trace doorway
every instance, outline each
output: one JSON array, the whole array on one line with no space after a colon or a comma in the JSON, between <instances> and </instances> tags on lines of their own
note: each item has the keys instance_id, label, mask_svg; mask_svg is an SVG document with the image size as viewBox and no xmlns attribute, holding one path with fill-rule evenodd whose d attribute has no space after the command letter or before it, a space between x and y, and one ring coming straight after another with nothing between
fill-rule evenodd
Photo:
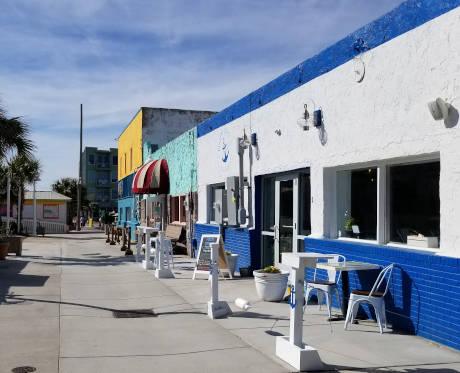
<instances>
[{"instance_id":1,"label":"doorway","mask_svg":"<svg viewBox=\"0 0 460 373\"><path fill-rule=\"evenodd\" d=\"M262 267L270 265L280 266L282 254L284 252L297 252L298 241L299 209L299 180L300 172L284 174L264 177L262 184L262 248Z\"/></svg>"}]
</instances>

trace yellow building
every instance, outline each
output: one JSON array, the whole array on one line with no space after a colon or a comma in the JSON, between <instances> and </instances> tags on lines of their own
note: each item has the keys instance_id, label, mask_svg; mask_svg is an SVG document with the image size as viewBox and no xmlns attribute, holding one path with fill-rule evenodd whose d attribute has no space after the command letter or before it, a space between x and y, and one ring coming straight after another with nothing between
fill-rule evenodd
<instances>
[{"instance_id":1,"label":"yellow building","mask_svg":"<svg viewBox=\"0 0 460 373\"><path fill-rule=\"evenodd\" d=\"M122 180L125 177L133 173L142 163L142 130L143 108L141 108L121 134L118 139L118 180Z\"/></svg>"},{"instance_id":2,"label":"yellow building","mask_svg":"<svg viewBox=\"0 0 460 373\"><path fill-rule=\"evenodd\" d=\"M132 181L136 170L141 166L148 156L159 148L188 130L207 119L216 113L208 111L202 111L141 107L129 123L122 132L118 138L118 220L121 225L126 224L134 228L137 223L137 220L135 215L136 207L135 199L131 192Z\"/></svg>"}]
</instances>

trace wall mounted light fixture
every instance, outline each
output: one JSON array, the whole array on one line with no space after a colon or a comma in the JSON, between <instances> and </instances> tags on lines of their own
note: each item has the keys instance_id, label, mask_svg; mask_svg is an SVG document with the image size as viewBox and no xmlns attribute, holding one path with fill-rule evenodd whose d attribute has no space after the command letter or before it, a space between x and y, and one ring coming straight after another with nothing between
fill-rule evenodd
<instances>
[{"instance_id":1,"label":"wall mounted light fixture","mask_svg":"<svg viewBox=\"0 0 460 373\"><path fill-rule=\"evenodd\" d=\"M444 100L440 98L435 99L437 100L428 103L428 107L432 116L435 120L447 119L449 116L449 111L451 107L451 105Z\"/></svg>"},{"instance_id":2,"label":"wall mounted light fixture","mask_svg":"<svg viewBox=\"0 0 460 373\"><path fill-rule=\"evenodd\" d=\"M311 121L311 114L310 114L314 107L309 104L304 104L304 111L302 117L297 120L297 123L304 131L308 131L309 129L309 125Z\"/></svg>"},{"instance_id":3,"label":"wall mounted light fixture","mask_svg":"<svg viewBox=\"0 0 460 373\"><path fill-rule=\"evenodd\" d=\"M320 108L313 112L313 123L314 127L318 128L322 126L323 122L323 120L322 109Z\"/></svg>"}]
</instances>

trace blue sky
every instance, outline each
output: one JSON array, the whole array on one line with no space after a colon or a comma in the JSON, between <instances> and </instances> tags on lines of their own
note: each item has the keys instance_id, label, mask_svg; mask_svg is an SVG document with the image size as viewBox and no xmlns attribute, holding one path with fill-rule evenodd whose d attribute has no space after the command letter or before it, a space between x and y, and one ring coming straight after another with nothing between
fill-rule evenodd
<instances>
[{"instance_id":1,"label":"blue sky","mask_svg":"<svg viewBox=\"0 0 460 373\"><path fill-rule=\"evenodd\" d=\"M187 0L73 0L3 0L0 15L0 104L13 116L22 116L30 124L44 170L39 187L46 190L57 178L78 175L79 119L79 104L83 102L85 119L84 146L115 147L116 138L140 106L167 107L218 111L319 51L400 4L403 0Z\"/></svg>"}]
</instances>

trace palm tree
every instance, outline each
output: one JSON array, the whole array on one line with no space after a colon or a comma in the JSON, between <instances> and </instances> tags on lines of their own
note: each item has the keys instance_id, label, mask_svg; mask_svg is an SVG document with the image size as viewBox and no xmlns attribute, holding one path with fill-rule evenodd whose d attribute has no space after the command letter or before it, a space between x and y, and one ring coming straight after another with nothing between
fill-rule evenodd
<instances>
[{"instance_id":1,"label":"palm tree","mask_svg":"<svg viewBox=\"0 0 460 373\"><path fill-rule=\"evenodd\" d=\"M17 206L18 216L18 228L21 232L21 221L20 217L23 216L23 212L24 190L26 185L31 184L38 180L41 172L41 165L39 161L33 157L24 155L17 155L12 161L10 165L10 171L13 176L13 188L16 192L16 197L18 202Z\"/></svg>"},{"instance_id":2,"label":"palm tree","mask_svg":"<svg viewBox=\"0 0 460 373\"><path fill-rule=\"evenodd\" d=\"M34 143L29 139L30 133L29 126L19 117L8 118L4 110L0 107L0 167L3 171L3 176L6 176L7 184L7 196L10 197L10 185L12 174L11 166L15 157L23 157L32 159L32 153L35 148ZM9 216L9 204L10 200L7 197L7 216ZM6 229L9 230L9 224Z\"/></svg>"},{"instance_id":3,"label":"palm tree","mask_svg":"<svg viewBox=\"0 0 460 373\"><path fill-rule=\"evenodd\" d=\"M4 110L0 108L0 162L3 163L8 154L12 152L19 154L28 155L30 156L35 147L33 143L29 138L30 132L28 125L19 117L9 118L6 115Z\"/></svg>"}]
</instances>

